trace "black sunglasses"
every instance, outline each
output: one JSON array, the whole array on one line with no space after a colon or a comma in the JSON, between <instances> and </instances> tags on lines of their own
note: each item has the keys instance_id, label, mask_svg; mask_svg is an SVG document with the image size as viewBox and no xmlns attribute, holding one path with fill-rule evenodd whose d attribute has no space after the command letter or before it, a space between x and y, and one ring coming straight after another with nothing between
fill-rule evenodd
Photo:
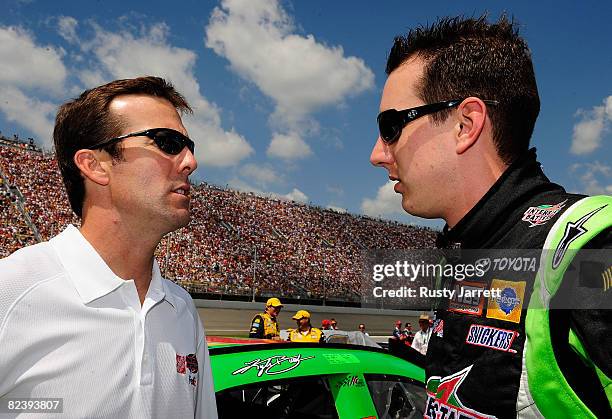
<instances>
[{"instance_id":1,"label":"black sunglasses","mask_svg":"<svg viewBox=\"0 0 612 419\"><path fill-rule=\"evenodd\" d=\"M193 155L195 146L193 141L178 131L168 128L153 128L137 132L127 134L106 140L90 148L97 149L103 148L111 144L130 137L145 136L153 140L158 148L165 153L173 155L177 155L186 147L190 150Z\"/></svg>"},{"instance_id":2,"label":"black sunglasses","mask_svg":"<svg viewBox=\"0 0 612 419\"><path fill-rule=\"evenodd\" d=\"M377 120L381 139L387 144L391 144L398 140L404 127L409 123L423 116L458 106L464 99L457 99L447 101L423 105L418 107L401 110L389 109L379 113ZM483 100L484 103L491 105L496 105L500 102L492 100Z\"/></svg>"}]
</instances>

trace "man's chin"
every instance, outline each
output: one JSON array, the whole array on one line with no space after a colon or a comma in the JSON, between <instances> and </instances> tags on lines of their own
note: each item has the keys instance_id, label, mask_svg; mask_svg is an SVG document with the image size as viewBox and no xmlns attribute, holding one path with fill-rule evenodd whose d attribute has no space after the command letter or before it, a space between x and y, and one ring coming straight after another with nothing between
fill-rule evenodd
<instances>
[{"instance_id":1,"label":"man's chin","mask_svg":"<svg viewBox=\"0 0 612 419\"><path fill-rule=\"evenodd\" d=\"M191 214L189 213L186 214L181 216L178 220L178 224L177 229L180 228L185 227L190 224L191 220Z\"/></svg>"},{"instance_id":2,"label":"man's chin","mask_svg":"<svg viewBox=\"0 0 612 419\"><path fill-rule=\"evenodd\" d=\"M426 219L434 219L438 217L429 213L425 211L421 208L419 208L414 204L414 200L409 200L404 198L404 195L402 198L402 207L405 212L412 216L418 217Z\"/></svg>"},{"instance_id":3,"label":"man's chin","mask_svg":"<svg viewBox=\"0 0 612 419\"><path fill-rule=\"evenodd\" d=\"M421 217L418 212L414 205L414 203L406 197L406 193L402 193L402 207L404 211L411 215Z\"/></svg>"},{"instance_id":4,"label":"man's chin","mask_svg":"<svg viewBox=\"0 0 612 419\"><path fill-rule=\"evenodd\" d=\"M189 211L185 210L186 211L180 211L174 216L171 225L170 223L170 228L169 232L175 231L181 228L185 227L190 224L191 219L191 215Z\"/></svg>"}]
</instances>

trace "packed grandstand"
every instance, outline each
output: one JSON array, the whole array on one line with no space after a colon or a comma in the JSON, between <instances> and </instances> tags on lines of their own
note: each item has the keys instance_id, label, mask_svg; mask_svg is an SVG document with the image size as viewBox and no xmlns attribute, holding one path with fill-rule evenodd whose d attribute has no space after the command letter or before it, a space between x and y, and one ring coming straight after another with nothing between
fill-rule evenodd
<instances>
[{"instance_id":1,"label":"packed grandstand","mask_svg":"<svg viewBox=\"0 0 612 419\"><path fill-rule=\"evenodd\" d=\"M156 254L162 273L193 293L210 298L226 298L231 297L249 299L255 296L282 295L286 298L343 303L359 302L360 298L361 260L364 251L371 249L420 249L434 247L435 230L344 213L309 205L265 197L202 183L192 187L192 221L190 225L167 236L158 247ZM80 223L70 209L54 156L38 148L33 142L0 136L0 257L4 257L21 247L49 239L63 230L66 225Z\"/></svg>"}]
</instances>

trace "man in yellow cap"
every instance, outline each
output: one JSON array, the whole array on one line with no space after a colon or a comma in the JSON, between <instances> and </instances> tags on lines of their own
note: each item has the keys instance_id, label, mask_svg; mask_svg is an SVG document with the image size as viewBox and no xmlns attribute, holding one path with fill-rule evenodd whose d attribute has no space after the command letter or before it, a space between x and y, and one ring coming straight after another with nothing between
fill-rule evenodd
<instances>
[{"instance_id":1,"label":"man in yellow cap","mask_svg":"<svg viewBox=\"0 0 612 419\"><path fill-rule=\"evenodd\" d=\"M251 322L251 327L249 335L250 338L259 338L280 340L280 329L278 324L277 317L283 306L281 302L278 298L274 297L267 300L265 311L256 315Z\"/></svg>"},{"instance_id":2,"label":"man in yellow cap","mask_svg":"<svg viewBox=\"0 0 612 419\"><path fill-rule=\"evenodd\" d=\"M309 312L305 310L300 310L292 317L297 323L297 328L290 331L288 340L292 342L307 342L320 343L323 339L323 335L321 330L311 326L310 317L311 317Z\"/></svg>"}]
</instances>

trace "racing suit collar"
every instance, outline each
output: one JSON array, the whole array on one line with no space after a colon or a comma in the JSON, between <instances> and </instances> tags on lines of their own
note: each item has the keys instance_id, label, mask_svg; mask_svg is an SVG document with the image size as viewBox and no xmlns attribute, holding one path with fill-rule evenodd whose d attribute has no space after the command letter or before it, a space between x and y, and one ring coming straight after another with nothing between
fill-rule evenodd
<instances>
[{"instance_id":1,"label":"racing suit collar","mask_svg":"<svg viewBox=\"0 0 612 419\"><path fill-rule=\"evenodd\" d=\"M501 233L500 229L512 227L507 221L512 212L526 203L533 196L548 189L563 189L561 186L551 183L541 169L541 165L537 160L536 149L532 148L514 161L480 200L451 230L446 224L437 239L437 245L441 248L460 247L468 249L482 248L484 243L490 239L493 234Z\"/></svg>"}]
</instances>

